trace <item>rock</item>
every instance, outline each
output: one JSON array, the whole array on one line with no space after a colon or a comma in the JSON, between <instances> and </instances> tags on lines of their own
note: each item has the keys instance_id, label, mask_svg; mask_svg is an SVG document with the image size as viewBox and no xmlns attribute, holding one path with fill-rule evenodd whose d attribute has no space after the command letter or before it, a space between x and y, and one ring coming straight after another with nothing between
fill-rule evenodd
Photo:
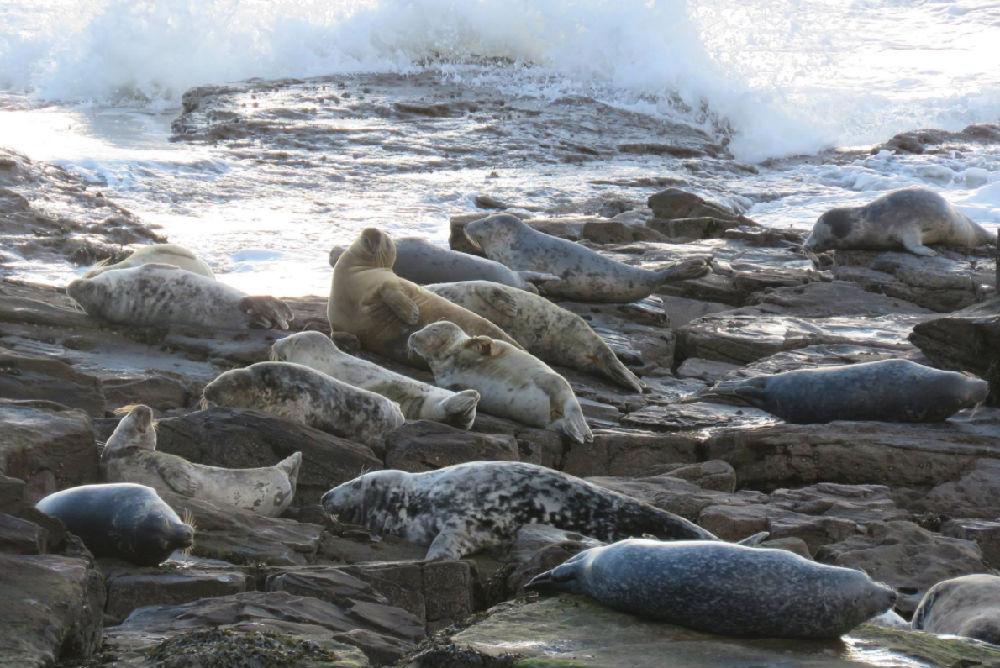
<instances>
[{"instance_id":1,"label":"rock","mask_svg":"<svg viewBox=\"0 0 1000 668\"><path fill-rule=\"evenodd\" d=\"M510 205L500 199L488 194L480 194L475 197L474 202L476 207L480 209L506 209L510 207Z\"/></svg>"},{"instance_id":2,"label":"rock","mask_svg":"<svg viewBox=\"0 0 1000 668\"><path fill-rule=\"evenodd\" d=\"M775 549L783 549L807 558L811 558L811 552L807 543L800 538L790 536L786 537L766 540L759 545L764 548Z\"/></svg>"},{"instance_id":3,"label":"rock","mask_svg":"<svg viewBox=\"0 0 1000 668\"><path fill-rule=\"evenodd\" d=\"M562 436L552 431L532 428L513 421L489 415L479 411L472 429L476 433L491 435L499 435L504 434L512 436L516 441L518 449L518 460L526 462L546 466L552 468L560 468L564 449Z\"/></svg>"},{"instance_id":4,"label":"rock","mask_svg":"<svg viewBox=\"0 0 1000 668\"><path fill-rule=\"evenodd\" d=\"M519 529L511 546L507 564L509 571L506 580L506 597L522 594L524 585L533 577L560 564L581 551L605 544L599 540L574 532L565 531L549 525L532 524L523 526Z\"/></svg>"},{"instance_id":5,"label":"rock","mask_svg":"<svg viewBox=\"0 0 1000 668\"><path fill-rule=\"evenodd\" d=\"M586 445L572 444L568 446L562 464L562 470L569 474L583 477L597 475L631 476L655 474L671 463L696 463L698 459L698 439L682 434L662 434L634 429L611 429L594 431L594 442Z\"/></svg>"},{"instance_id":6,"label":"rock","mask_svg":"<svg viewBox=\"0 0 1000 668\"><path fill-rule=\"evenodd\" d=\"M81 409L92 417L103 417L105 409L105 400L100 381L95 377L81 373L59 360L21 354L0 348L0 395L8 399L53 401L71 408Z\"/></svg>"},{"instance_id":7,"label":"rock","mask_svg":"<svg viewBox=\"0 0 1000 668\"><path fill-rule=\"evenodd\" d=\"M946 536L973 541L979 546L983 554L984 561L994 569L1000 568L1000 521L985 520L972 518L950 519L941 525L941 533Z\"/></svg>"},{"instance_id":8,"label":"rock","mask_svg":"<svg viewBox=\"0 0 1000 668\"><path fill-rule=\"evenodd\" d=\"M155 568L139 568L114 565L105 568L107 595L105 612L108 623L119 624L135 609L152 605L170 605L184 603L200 599L242 593L254 585L246 574L234 568L190 567L177 567L174 562L168 561L162 566Z\"/></svg>"},{"instance_id":9,"label":"rock","mask_svg":"<svg viewBox=\"0 0 1000 668\"><path fill-rule=\"evenodd\" d=\"M972 468L957 480L943 483L933 488L923 500L923 505L928 511L948 517L958 517L992 519L1000 517L1000 460L992 459L982 459L975 462Z\"/></svg>"},{"instance_id":10,"label":"rock","mask_svg":"<svg viewBox=\"0 0 1000 668\"><path fill-rule=\"evenodd\" d=\"M0 580L0 632L0 664L7 666L48 666L63 660L85 660L100 647L105 593L100 573L85 559L54 555L15 556L0 554L0 570L4 575Z\"/></svg>"},{"instance_id":11,"label":"rock","mask_svg":"<svg viewBox=\"0 0 1000 668\"><path fill-rule=\"evenodd\" d=\"M323 533L318 555L321 560L340 563L380 562L395 561L413 561L423 559L428 547L415 545L395 536L373 536L361 527L347 529L340 535L335 535L328 531Z\"/></svg>"},{"instance_id":12,"label":"rock","mask_svg":"<svg viewBox=\"0 0 1000 668\"><path fill-rule=\"evenodd\" d=\"M743 368L736 365L724 362L717 361L705 360L698 358L688 358L679 366L676 372L677 376L681 378L691 378L701 380L711 384L717 382L732 372Z\"/></svg>"},{"instance_id":13,"label":"rock","mask_svg":"<svg viewBox=\"0 0 1000 668\"><path fill-rule=\"evenodd\" d=\"M925 129L908 131L894 135L889 141L871 148L871 154L876 154L882 151L889 151L899 154L922 154L931 146L935 147L934 154L952 149L949 147L936 148L944 144L961 144L980 143L991 144L1000 143L1000 126L993 124L973 124L958 132L936 129Z\"/></svg>"},{"instance_id":14,"label":"rock","mask_svg":"<svg viewBox=\"0 0 1000 668\"><path fill-rule=\"evenodd\" d=\"M749 221L744 223L732 218L706 217L700 217L665 219L657 217L647 221L646 226L668 238L675 243L699 239L716 238L723 238L727 230L745 225L752 227L758 225Z\"/></svg>"},{"instance_id":15,"label":"rock","mask_svg":"<svg viewBox=\"0 0 1000 668\"><path fill-rule=\"evenodd\" d=\"M692 393L685 398L692 402L676 403L665 405L653 404L630 413L622 419L622 426L633 430L637 428L659 432L674 432L687 437L702 439L709 434L730 429L740 431L758 427L777 424L780 420L766 411L754 408L696 401L696 396Z\"/></svg>"},{"instance_id":16,"label":"rock","mask_svg":"<svg viewBox=\"0 0 1000 668\"><path fill-rule=\"evenodd\" d=\"M938 582L956 576L984 572L983 554L973 541L937 535L905 520L871 524L864 535L855 535L839 543L824 546L816 553L816 559L821 562L863 570L874 579L891 585L901 593L894 608L905 616L913 612L926 590Z\"/></svg>"},{"instance_id":17,"label":"rock","mask_svg":"<svg viewBox=\"0 0 1000 668\"><path fill-rule=\"evenodd\" d=\"M668 188L649 196L647 204L657 218L664 219L684 219L708 217L731 221L735 220L740 217L725 207L707 201L693 193L674 188Z\"/></svg>"},{"instance_id":18,"label":"rock","mask_svg":"<svg viewBox=\"0 0 1000 668\"><path fill-rule=\"evenodd\" d=\"M692 464L670 464L664 469L669 476L682 479L690 482L703 489L731 493L735 492L736 479L735 472L729 463L719 460L714 460Z\"/></svg>"},{"instance_id":19,"label":"rock","mask_svg":"<svg viewBox=\"0 0 1000 668\"><path fill-rule=\"evenodd\" d=\"M385 464L387 468L414 472L427 471L465 462L495 460L518 461L518 445L514 436L478 434L435 422L421 420L407 423L385 437Z\"/></svg>"},{"instance_id":20,"label":"rock","mask_svg":"<svg viewBox=\"0 0 1000 668\"><path fill-rule=\"evenodd\" d=\"M368 446L352 442L303 425L290 422L261 412L222 408L211 408L179 417L159 420L157 429L158 449L201 464L235 468L271 466L298 450L304 455L293 505L316 503L322 495L332 487L358 476L364 471L383 468L382 463Z\"/></svg>"},{"instance_id":21,"label":"rock","mask_svg":"<svg viewBox=\"0 0 1000 668\"><path fill-rule=\"evenodd\" d=\"M104 380L103 385L105 398L108 408L113 409L128 405L144 404L160 411L186 407L198 393L191 393L183 382L164 376L157 375L149 377L128 377Z\"/></svg>"},{"instance_id":22,"label":"rock","mask_svg":"<svg viewBox=\"0 0 1000 668\"><path fill-rule=\"evenodd\" d=\"M60 489L99 481L98 454L90 419L83 411L47 401L0 399L0 473L27 481L40 476L51 475ZM28 500L33 503L43 496L28 492Z\"/></svg>"},{"instance_id":23,"label":"rock","mask_svg":"<svg viewBox=\"0 0 1000 668\"><path fill-rule=\"evenodd\" d=\"M737 495L704 489L693 483L670 475L659 475L638 478L601 476L587 478L590 482L627 495L654 506L700 523L699 516L703 514L704 509L725 503L746 504L763 502L766 496L758 492L741 492ZM735 537L742 539L756 531Z\"/></svg>"},{"instance_id":24,"label":"rock","mask_svg":"<svg viewBox=\"0 0 1000 668\"><path fill-rule=\"evenodd\" d=\"M0 511L5 513L16 512L24 506L25 486L24 481L19 479L0 474Z\"/></svg>"},{"instance_id":25,"label":"rock","mask_svg":"<svg viewBox=\"0 0 1000 668\"><path fill-rule=\"evenodd\" d=\"M13 554L45 554L47 546L47 531L34 523L20 518L5 514L0 514L0 553Z\"/></svg>"}]
</instances>

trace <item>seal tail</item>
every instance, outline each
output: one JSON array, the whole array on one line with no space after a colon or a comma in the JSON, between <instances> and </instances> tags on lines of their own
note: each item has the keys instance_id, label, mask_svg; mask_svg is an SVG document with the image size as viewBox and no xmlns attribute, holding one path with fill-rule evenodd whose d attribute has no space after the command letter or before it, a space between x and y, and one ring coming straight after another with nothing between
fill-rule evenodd
<instances>
[{"instance_id":1,"label":"seal tail","mask_svg":"<svg viewBox=\"0 0 1000 668\"><path fill-rule=\"evenodd\" d=\"M592 360L605 376L616 383L637 393L641 393L644 389L644 385L634 373L629 369L625 365L609 348L603 348Z\"/></svg>"},{"instance_id":2,"label":"seal tail","mask_svg":"<svg viewBox=\"0 0 1000 668\"><path fill-rule=\"evenodd\" d=\"M276 298L268 296L253 296L242 299L239 303L239 308L248 318L250 328L276 329L288 330L294 318L292 311L284 302Z\"/></svg>"},{"instance_id":3,"label":"seal tail","mask_svg":"<svg viewBox=\"0 0 1000 668\"><path fill-rule=\"evenodd\" d=\"M454 394L440 403L446 417L447 424L468 430L472 427L476 417L477 407L481 397L476 390L464 390Z\"/></svg>"},{"instance_id":4,"label":"seal tail","mask_svg":"<svg viewBox=\"0 0 1000 668\"><path fill-rule=\"evenodd\" d=\"M676 282L698 278L707 274L712 270L708 261L703 258L690 258L666 268L655 272L656 282L659 284L670 282Z\"/></svg>"}]
</instances>

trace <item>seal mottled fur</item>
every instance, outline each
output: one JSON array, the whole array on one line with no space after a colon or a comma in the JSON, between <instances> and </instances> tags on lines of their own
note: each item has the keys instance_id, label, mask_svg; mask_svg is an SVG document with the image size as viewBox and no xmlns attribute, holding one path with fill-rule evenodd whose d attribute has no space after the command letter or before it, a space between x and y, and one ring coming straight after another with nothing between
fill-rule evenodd
<instances>
[{"instance_id":1,"label":"seal mottled fur","mask_svg":"<svg viewBox=\"0 0 1000 668\"><path fill-rule=\"evenodd\" d=\"M711 633L746 637L835 638L894 605L895 591L857 570L820 564L785 550L754 548L714 541L686 541L666 542L636 539L584 550L552 570L540 574L527 584L527 589L564 591L586 595L602 604L635 615Z\"/></svg>"},{"instance_id":2,"label":"seal mottled fur","mask_svg":"<svg viewBox=\"0 0 1000 668\"><path fill-rule=\"evenodd\" d=\"M973 638L1000 646L1000 577L989 574L976 574L953 578L937 583L925 594L913 616L912 628L933 633L953 635Z\"/></svg>"}]
</instances>

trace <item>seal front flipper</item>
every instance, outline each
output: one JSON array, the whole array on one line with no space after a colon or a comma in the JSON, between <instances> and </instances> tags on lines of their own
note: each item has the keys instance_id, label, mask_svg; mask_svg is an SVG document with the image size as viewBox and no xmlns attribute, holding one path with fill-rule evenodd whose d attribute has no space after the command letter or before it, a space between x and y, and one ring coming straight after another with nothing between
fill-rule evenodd
<instances>
[{"instance_id":1,"label":"seal front flipper","mask_svg":"<svg viewBox=\"0 0 1000 668\"><path fill-rule=\"evenodd\" d=\"M382 301L393 313L398 318L407 325L415 325L419 323L420 319L420 311L417 303L405 294L397 285L386 283L379 290L378 294Z\"/></svg>"},{"instance_id":2,"label":"seal front flipper","mask_svg":"<svg viewBox=\"0 0 1000 668\"><path fill-rule=\"evenodd\" d=\"M902 236L900 240L903 247L908 251L917 255L930 257L938 255L938 253L925 245L921 242L919 231L915 229L908 230L906 234Z\"/></svg>"},{"instance_id":3,"label":"seal front flipper","mask_svg":"<svg viewBox=\"0 0 1000 668\"><path fill-rule=\"evenodd\" d=\"M465 531L450 523L444 527L431 543L425 556L425 561L454 560L459 560L465 555L474 553L485 547L485 542L476 539Z\"/></svg>"},{"instance_id":4,"label":"seal front flipper","mask_svg":"<svg viewBox=\"0 0 1000 668\"><path fill-rule=\"evenodd\" d=\"M477 390L468 389L460 391L445 399L441 403L441 407L447 418L447 423L463 429L470 429L475 420L477 406L481 397Z\"/></svg>"},{"instance_id":5,"label":"seal front flipper","mask_svg":"<svg viewBox=\"0 0 1000 668\"><path fill-rule=\"evenodd\" d=\"M288 330L294 317L290 308L282 300L269 296L249 296L239 301L239 308L248 317L248 323L251 328L276 329Z\"/></svg>"},{"instance_id":6,"label":"seal front flipper","mask_svg":"<svg viewBox=\"0 0 1000 668\"><path fill-rule=\"evenodd\" d=\"M698 278L707 274L711 271L711 268L705 259L697 258L692 258L680 262L665 269L655 272L659 283L688 280Z\"/></svg>"},{"instance_id":7,"label":"seal front flipper","mask_svg":"<svg viewBox=\"0 0 1000 668\"><path fill-rule=\"evenodd\" d=\"M175 492L183 496L192 497L198 495L202 488L202 484L195 480L188 471L181 468L172 468L168 474L161 474L161 479Z\"/></svg>"},{"instance_id":8,"label":"seal front flipper","mask_svg":"<svg viewBox=\"0 0 1000 668\"><path fill-rule=\"evenodd\" d=\"M641 381L609 348L599 350L591 359L593 363L604 375L618 384L640 394L646 388Z\"/></svg>"}]
</instances>

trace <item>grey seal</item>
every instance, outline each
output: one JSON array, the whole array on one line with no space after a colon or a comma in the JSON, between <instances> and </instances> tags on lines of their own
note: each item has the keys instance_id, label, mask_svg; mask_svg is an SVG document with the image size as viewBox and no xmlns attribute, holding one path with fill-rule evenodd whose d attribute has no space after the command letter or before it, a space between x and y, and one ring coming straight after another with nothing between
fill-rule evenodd
<instances>
[{"instance_id":1,"label":"grey seal","mask_svg":"<svg viewBox=\"0 0 1000 668\"><path fill-rule=\"evenodd\" d=\"M497 214L468 224L464 229L466 235L490 259L500 262L514 270L549 273L558 277L558 281L545 281L538 284L540 291L549 296L587 302L630 302L645 298L667 281L680 281L700 277L710 270L702 259L686 260L665 269L654 271L628 265L606 257L577 243L542 233L530 227L515 216L508 214Z\"/></svg>"},{"instance_id":2,"label":"grey seal","mask_svg":"<svg viewBox=\"0 0 1000 668\"><path fill-rule=\"evenodd\" d=\"M38 510L61 520L68 530L79 537L94 556L118 558L142 566L154 566L163 562L173 551L193 545L194 529L180 519L173 509L162 500L153 488L133 483L116 483L78 486L50 494L35 504Z\"/></svg>"},{"instance_id":3,"label":"grey seal","mask_svg":"<svg viewBox=\"0 0 1000 668\"><path fill-rule=\"evenodd\" d=\"M700 540L669 542L634 538L580 552L562 564L533 578L525 587L533 590L563 591L586 595L606 606L643 617L711 633L747 637L810 638L835 638L894 605L897 593L858 570L815 563L787 550L754 548L720 542Z\"/></svg>"},{"instance_id":4,"label":"grey seal","mask_svg":"<svg viewBox=\"0 0 1000 668\"><path fill-rule=\"evenodd\" d=\"M484 461L466 463L420 473L389 470L370 472L331 489L322 498L323 509L343 521L365 525L374 532L399 536L417 545L429 545L426 559L455 559L510 540L522 525L546 524L606 541L647 534L666 539L715 539L714 535L681 517L573 476L536 465L520 462Z\"/></svg>"},{"instance_id":5,"label":"grey seal","mask_svg":"<svg viewBox=\"0 0 1000 668\"><path fill-rule=\"evenodd\" d=\"M306 366L285 362L260 362L245 368L224 372L203 389L203 402L205 406L215 405L224 407L256 409L328 432L346 438L370 444L378 442L384 434L403 425L405 418L397 404L384 396L350 385Z\"/></svg>"},{"instance_id":6,"label":"grey seal","mask_svg":"<svg viewBox=\"0 0 1000 668\"><path fill-rule=\"evenodd\" d=\"M441 422L467 430L474 424L480 396L475 390L451 391L421 382L341 351L329 337L319 332L311 331L297 333L276 341L271 348L271 360L302 364L349 384L384 396L399 404L405 418L414 420L425 419Z\"/></svg>"},{"instance_id":7,"label":"grey seal","mask_svg":"<svg viewBox=\"0 0 1000 668\"><path fill-rule=\"evenodd\" d=\"M976 406L984 401L988 393L988 383L968 374L936 369L906 360L884 360L857 364L797 370L739 380L721 381L707 392L694 398L699 401L712 400L748 404L765 410L791 423L824 423L839 420L897 422L936 422L945 420L959 410Z\"/></svg>"},{"instance_id":8,"label":"grey seal","mask_svg":"<svg viewBox=\"0 0 1000 668\"><path fill-rule=\"evenodd\" d=\"M591 442L593 437L580 405L570 385L563 377L532 355L505 342L483 336L470 337L452 322L435 322L410 335L409 349L428 363L439 386L455 389L474 389L480 394L480 406L491 414L512 419L533 426L561 433L580 443Z\"/></svg>"},{"instance_id":9,"label":"grey seal","mask_svg":"<svg viewBox=\"0 0 1000 668\"><path fill-rule=\"evenodd\" d=\"M953 578L937 583L925 594L913 616L912 628L938 634L954 635L972 638L1000 646L1000 577L987 574L976 574Z\"/></svg>"},{"instance_id":10,"label":"grey seal","mask_svg":"<svg viewBox=\"0 0 1000 668\"><path fill-rule=\"evenodd\" d=\"M190 326L208 330L260 328L288 329L293 316L287 305L275 298L264 296L248 296L236 289L204 276L172 266L157 264L146 264L141 266L105 272L93 277L74 280L67 286L67 292L88 314L117 324L140 327Z\"/></svg>"},{"instance_id":11,"label":"grey seal","mask_svg":"<svg viewBox=\"0 0 1000 668\"><path fill-rule=\"evenodd\" d=\"M129 268L149 264L159 264L177 267L209 278L214 279L214 274L209 266L191 250L175 244L154 244L141 247L132 252L127 258L114 264L100 263L84 275L85 278L91 278L107 271Z\"/></svg>"},{"instance_id":12,"label":"grey seal","mask_svg":"<svg viewBox=\"0 0 1000 668\"><path fill-rule=\"evenodd\" d=\"M545 298L503 285L482 281L469 281L427 285L427 289L491 321L510 335L528 351L545 361L590 373L602 375L616 383L635 392L642 392L643 384L618 358L607 344L587 323L583 318L551 302Z\"/></svg>"},{"instance_id":13,"label":"grey seal","mask_svg":"<svg viewBox=\"0 0 1000 668\"><path fill-rule=\"evenodd\" d=\"M904 249L917 255L932 256L937 254L927 244L939 244L952 247L969 248L995 243L993 235L958 211L940 195L924 188L914 187L892 192L878 198L866 206L836 208L826 212L819 217L805 243L805 247L815 252L830 250L887 250Z\"/></svg>"},{"instance_id":14,"label":"grey seal","mask_svg":"<svg viewBox=\"0 0 1000 668\"><path fill-rule=\"evenodd\" d=\"M175 455L156 451L156 436L151 409L143 404L129 407L129 412L119 423L105 445L101 458L101 466L108 482L132 482L150 486L159 491L165 491L244 509L264 516L275 517L281 514L293 501L302 454L298 451L274 466L245 469L230 469L193 463Z\"/></svg>"}]
</instances>

